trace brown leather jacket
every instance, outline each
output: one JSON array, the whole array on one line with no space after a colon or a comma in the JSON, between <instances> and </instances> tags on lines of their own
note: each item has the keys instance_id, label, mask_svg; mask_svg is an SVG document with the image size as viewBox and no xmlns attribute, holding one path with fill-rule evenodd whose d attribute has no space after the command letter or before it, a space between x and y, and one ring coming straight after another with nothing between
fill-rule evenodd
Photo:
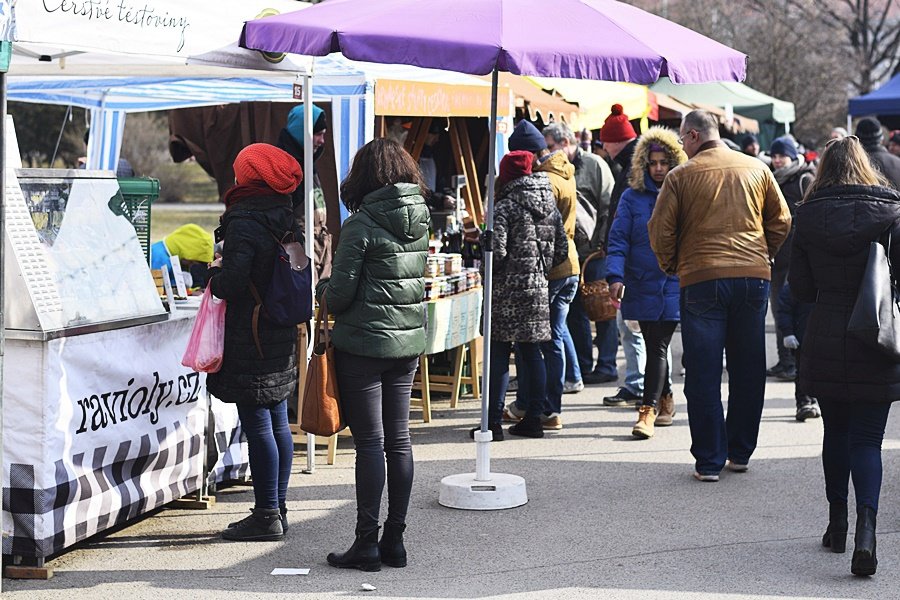
<instances>
[{"instance_id":1,"label":"brown leather jacket","mask_svg":"<svg viewBox=\"0 0 900 600\"><path fill-rule=\"evenodd\" d=\"M577 192L574 167L562 151L557 151L549 156L544 162L534 168L534 172L545 172L549 177L552 185L557 207L562 217L564 227L568 241L568 253L567 260L551 269L548 280L554 280L563 279L580 273L580 267L577 252L574 241L577 201Z\"/></svg>"},{"instance_id":2,"label":"brown leather jacket","mask_svg":"<svg viewBox=\"0 0 900 600\"><path fill-rule=\"evenodd\" d=\"M790 211L772 174L765 164L757 159L729 149L720 142L711 141L704 144L693 158L672 170L665 179L649 224L650 242L662 270L669 274L678 274L682 287L713 279L747 277L769 280L771 276L771 261L791 230Z\"/></svg>"}]
</instances>

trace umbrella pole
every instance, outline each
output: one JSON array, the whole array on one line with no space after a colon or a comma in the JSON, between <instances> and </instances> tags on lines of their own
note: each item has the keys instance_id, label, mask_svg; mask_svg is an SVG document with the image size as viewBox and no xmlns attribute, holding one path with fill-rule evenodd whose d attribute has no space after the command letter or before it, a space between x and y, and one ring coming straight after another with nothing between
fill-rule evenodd
<instances>
[{"instance_id":1,"label":"umbrella pole","mask_svg":"<svg viewBox=\"0 0 900 600\"><path fill-rule=\"evenodd\" d=\"M495 65L492 75L491 108L489 131L488 195L485 220L486 226L482 241L484 270L483 333L484 337L481 428L474 435L476 446L476 472L444 477L441 482L439 503L450 508L473 510L496 510L518 507L528 502L525 481L521 476L491 473L490 466L490 449L492 434L488 427L491 367L490 363L492 287L493 223L497 120L498 71Z\"/></svg>"}]
</instances>

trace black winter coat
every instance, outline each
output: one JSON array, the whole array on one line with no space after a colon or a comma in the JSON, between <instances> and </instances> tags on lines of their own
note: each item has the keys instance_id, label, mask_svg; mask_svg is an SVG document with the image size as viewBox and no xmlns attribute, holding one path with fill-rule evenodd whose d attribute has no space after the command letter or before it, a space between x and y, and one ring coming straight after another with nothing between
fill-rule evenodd
<instances>
[{"instance_id":1,"label":"black winter coat","mask_svg":"<svg viewBox=\"0 0 900 600\"><path fill-rule=\"evenodd\" d=\"M794 296L802 302L815 302L799 353L799 391L820 399L848 402L890 402L900 399L900 364L847 335L846 330L867 262L870 242L880 238L888 228L892 228L891 257L894 265L900 265L900 193L888 188L864 186L838 186L820 190L798 207L795 220L796 228L790 265L789 280Z\"/></svg>"},{"instance_id":2,"label":"black winter coat","mask_svg":"<svg viewBox=\"0 0 900 600\"><path fill-rule=\"evenodd\" d=\"M895 156L886 150L880 143L874 146L865 146L865 149L869 156L871 162L889 181L894 188L900 190L900 157Z\"/></svg>"},{"instance_id":3,"label":"black winter coat","mask_svg":"<svg viewBox=\"0 0 900 600\"><path fill-rule=\"evenodd\" d=\"M619 200L624 192L630 187L629 182L633 156L639 140L635 139L623 148L613 161L613 162L621 168L615 173L615 181L613 189L610 196L610 203L607 217L607 221L610 225L614 222ZM604 241L604 248L608 247L609 231L611 227L607 229Z\"/></svg>"},{"instance_id":4,"label":"black winter coat","mask_svg":"<svg viewBox=\"0 0 900 600\"><path fill-rule=\"evenodd\" d=\"M287 231L293 231L301 239L295 229L290 196L248 198L234 205L223 214L220 232L223 238L223 260L221 269L214 269L209 284L214 295L226 300L225 341L223 364L220 372L207 375L207 387L211 393L224 402L252 405L271 406L287 398L295 388L297 380L297 330L295 326L283 327L270 322L262 311L259 319L258 332L264 358L258 352L252 332L252 313L256 304L249 287L250 281L254 283L260 295L264 296L271 279L276 253L276 242L272 235L280 236Z\"/></svg>"}]
</instances>

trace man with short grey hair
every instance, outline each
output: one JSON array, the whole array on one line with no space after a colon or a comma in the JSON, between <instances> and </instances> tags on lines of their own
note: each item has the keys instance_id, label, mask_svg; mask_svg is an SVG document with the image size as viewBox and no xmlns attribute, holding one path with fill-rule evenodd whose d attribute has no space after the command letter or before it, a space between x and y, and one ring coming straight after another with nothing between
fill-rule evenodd
<instances>
[{"instance_id":1,"label":"man with short grey hair","mask_svg":"<svg viewBox=\"0 0 900 600\"><path fill-rule=\"evenodd\" d=\"M668 172L648 226L651 245L664 272L679 276L681 291L681 327L686 372L684 392L687 400L696 478L702 481L718 481L720 471L727 465L731 471L746 472L757 441L766 384L765 328L772 260L791 229L790 211L770 170L759 160L729 149L721 142L716 117L705 111L694 110L683 118L679 138L690 160ZM722 352L726 355L728 375L728 413L725 419L721 398Z\"/></svg>"},{"instance_id":2,"label":"man with short grey hair","mask_svg":"<svg viewBox=\"0 0 900 600\"><path fill-rule=\"evenodd\" d=\"M576 220L574 240L579 259L582 263L590 254L601 248L606 234L610 197L615 179L608 165L600 157L584 151L579 145L577 137L565 122L558 122L545 127L542 132L550 150L562 149L575 168L575 176L577 192ZM576 295L570 306L567 321L571 343L567 344L565 393L576 392L583 388L583 374L591 375L593 368L593 352L591 323L581 306L580 296ZM602 277L605 273L596 274L596 268L584 273L585 281L589 282Z\"/></svg>"}]
</instances>

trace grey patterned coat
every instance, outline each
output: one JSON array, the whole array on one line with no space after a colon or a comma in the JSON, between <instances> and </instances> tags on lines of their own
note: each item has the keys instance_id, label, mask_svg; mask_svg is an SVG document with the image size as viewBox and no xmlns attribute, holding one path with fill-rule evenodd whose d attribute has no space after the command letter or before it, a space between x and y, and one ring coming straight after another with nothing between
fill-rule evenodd
<instances>
[{"instance_id":1,"label":"grey patterned coat","mask_svg":"<svg viewBox=\"0 0 900 600\"><path fill-rule=\"evenodd\" d=\"M550 180L544 172L513 179L499 190L495 203L494 226L494 255L492 301L492 337L498 341L523 342L538 342L551 340L547 276L552 268L567 259L568 243L561 216L557 209Z\"/></svg>"}]
</instances>

